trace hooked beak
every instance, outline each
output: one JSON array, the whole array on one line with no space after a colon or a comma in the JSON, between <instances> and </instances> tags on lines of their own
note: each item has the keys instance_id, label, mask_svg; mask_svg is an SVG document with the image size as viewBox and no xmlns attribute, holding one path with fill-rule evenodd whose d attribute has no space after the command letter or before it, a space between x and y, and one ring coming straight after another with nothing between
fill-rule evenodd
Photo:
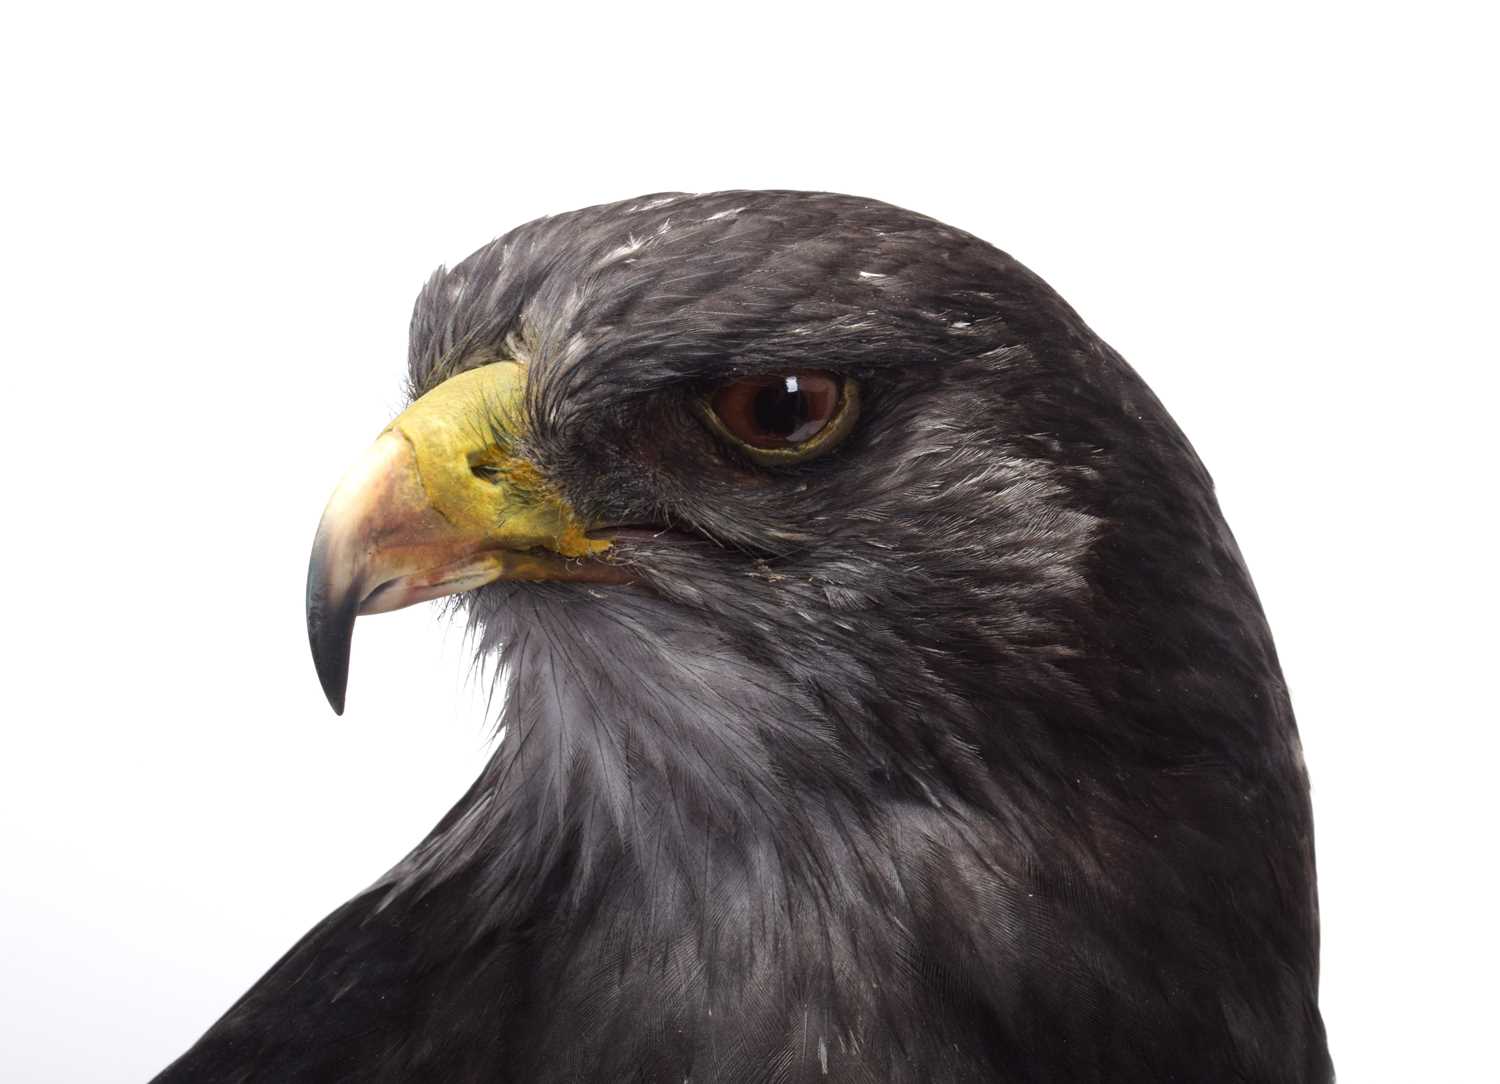
<instances>
[{"instance_id":1,"label":"hooked beak","mask_svg":"<svg viewBox=\"0 0 1500 1084\"><path fill-rule=\"evenodd\" d=\"M588 527L528 460L513 453L522 431L526 370L519 362L500 362L464 372L440 384L394 420L339 483L320 520L309 563L306 610L310 646L321 685L335 713L343 713L354 621L358 615L383 612L475 588L497 580L566 580L615 584L631 582L624 570L601 557L611 543L587 536Z\"/></svg>"}]
</instances>

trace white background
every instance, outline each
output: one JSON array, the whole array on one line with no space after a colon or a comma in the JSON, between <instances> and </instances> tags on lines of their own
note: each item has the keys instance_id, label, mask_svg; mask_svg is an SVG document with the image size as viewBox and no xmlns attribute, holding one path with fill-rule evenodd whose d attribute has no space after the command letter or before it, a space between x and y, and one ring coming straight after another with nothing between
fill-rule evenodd
<instances>
[{"instance_id":1,"label":"white background","mask_svg":"<svg viewBox=\"0 0 1500 1084\"><path fill-rule=\"evenodd\" d=\"M1210 464L1276 631L1314 782L1324 923L1323 1012L1344 1081L1494 1079L1495 951L1495 538L1495 38L1476 6L1211 7L918 6L884 16L868 5L654 9L635 4L555 15L529 11L228 6L24 6L3 29L3 249L3 742L0 746L0 1078L16 1081L141 1081L183 1049L307 927L398 859L460 794L487 754L488 727L460 631L424 607L359 623L347 715L326 709L306 649L301 602L306 553L323 502L345 466L399 407L409 306L427 273L533 216L657 190L789 186L868 194L929 213L991 240L1040 272L1150 381Z\"/></svg>"}]
</instances>

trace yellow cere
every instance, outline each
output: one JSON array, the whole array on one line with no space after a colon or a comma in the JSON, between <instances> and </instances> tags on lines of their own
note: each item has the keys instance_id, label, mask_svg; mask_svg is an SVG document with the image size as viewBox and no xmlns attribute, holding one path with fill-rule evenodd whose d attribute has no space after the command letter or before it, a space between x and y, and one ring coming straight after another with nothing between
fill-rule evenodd
<instances>
[{"instance_id":1,"label":"yellow cere","mask_svg":"<svg viewBox=\"0 0 1500 1084\"><path fill-rule=\"evenodd\" d=\"M523 435L526 366L516 362L498 362L460 373L423 395L386 428L404 437L413 451L422 485L431 507L458 530L492 540L498 546L514 550L542 547L566 557L589 557L608 549L610 542L586 537L586 526L530 461L512 455L496 445L493 425L511 426L516 443Z\"/></svg>"}]
</instances>

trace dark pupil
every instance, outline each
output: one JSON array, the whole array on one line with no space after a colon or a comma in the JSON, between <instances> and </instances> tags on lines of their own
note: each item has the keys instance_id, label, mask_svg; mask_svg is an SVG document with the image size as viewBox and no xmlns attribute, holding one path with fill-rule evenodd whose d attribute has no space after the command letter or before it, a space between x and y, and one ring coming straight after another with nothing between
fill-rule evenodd
<instances>
[{"instance_id":1,"label":"dark pupil","mask_svg":"<svg viewBox=\"0 0 1500 1084\"><path fill-rule=\"evenodd\" d=\"M754 421L761 432L786 438L804 424L808 417L808 396L799 389L797 377L788 377L768 384L757 393L753 401Z\"/></svg>"}]
</instances>

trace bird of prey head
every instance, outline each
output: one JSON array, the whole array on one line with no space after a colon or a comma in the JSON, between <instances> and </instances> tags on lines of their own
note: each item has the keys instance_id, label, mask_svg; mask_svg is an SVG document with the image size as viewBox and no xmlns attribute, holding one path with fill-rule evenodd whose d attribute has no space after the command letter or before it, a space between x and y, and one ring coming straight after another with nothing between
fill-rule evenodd
<instances>
[{"instance_id":1,"label":"bird of prey head","mask_svg":"<svg viewBox=\"0 0 1500 1084\"><path fill-rule=\"evenodd\" d=\"M410 402L338 486L316 535L306 593L312 650L328 700L341 712L355 616L454 594L507 677L502 743L470 792L406 860L310 933L162 1079L318 1080L1324 1081L1331 1075L1317 1005L1317 919L1307 787L1292 714L1252 585L1194 451L1138 376L1032 273L974 236L885 204L826 193L656 195L540 220L518 228L426 283L411 321Z\"/></svg>"}]
</instances>

